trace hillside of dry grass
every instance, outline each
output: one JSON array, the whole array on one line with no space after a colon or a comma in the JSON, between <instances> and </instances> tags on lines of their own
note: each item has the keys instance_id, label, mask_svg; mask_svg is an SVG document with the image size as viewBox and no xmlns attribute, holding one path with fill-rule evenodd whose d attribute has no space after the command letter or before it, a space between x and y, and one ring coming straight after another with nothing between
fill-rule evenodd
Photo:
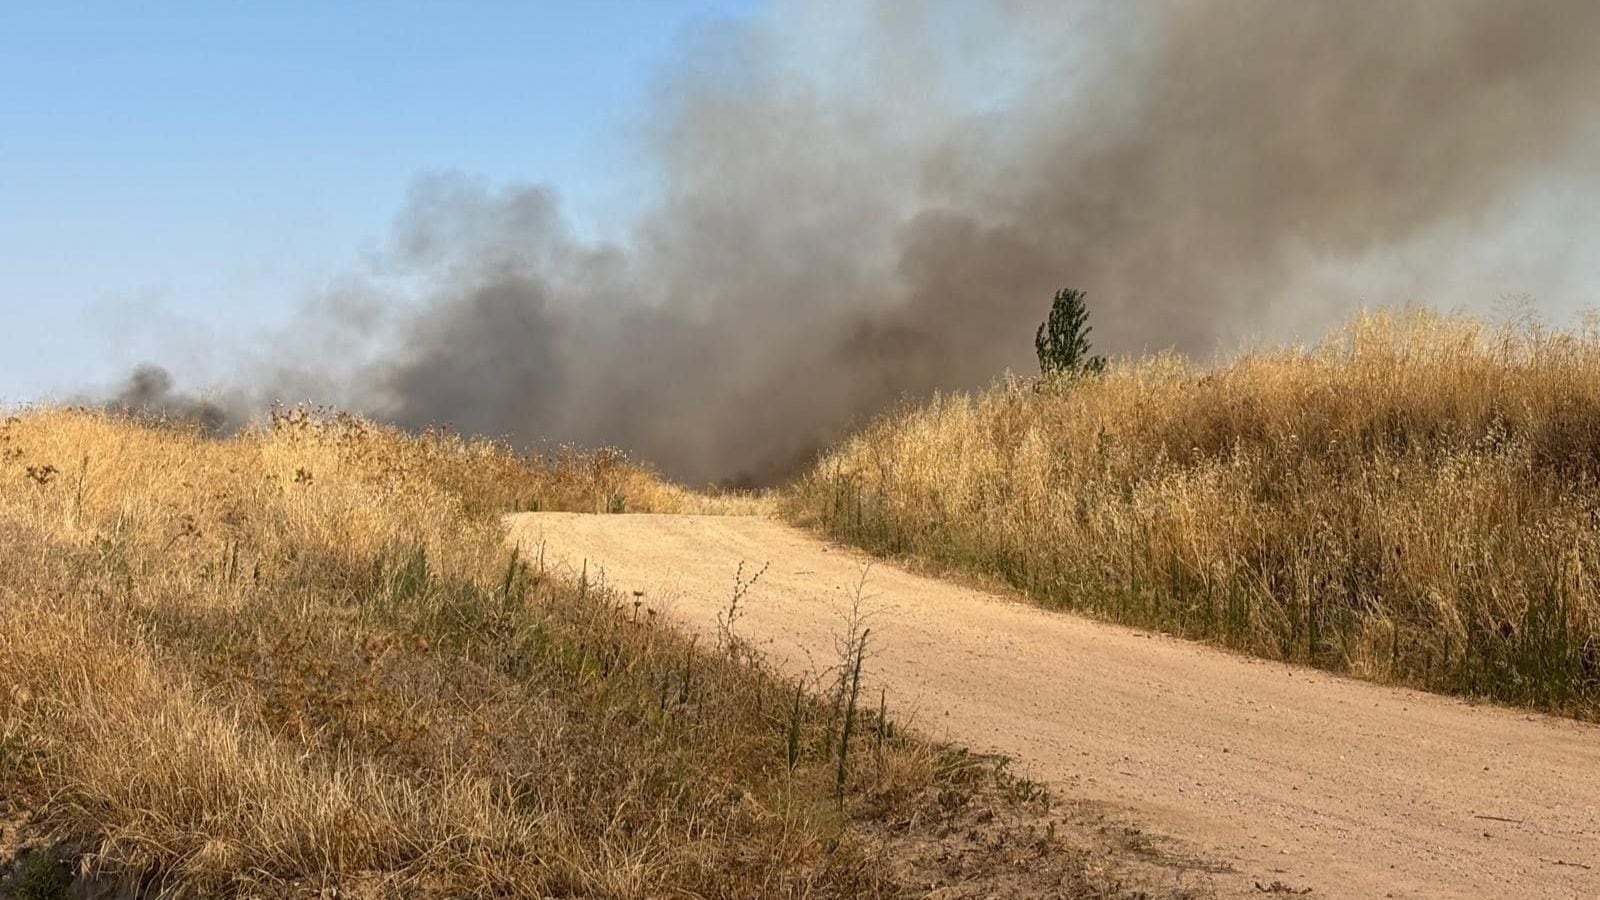
<instances>
[{"instance_id":1,"label":"hillside of dry grass","mask_svg":"<svg viewBox=\"0 0 1600 900\"><path fill-rule=\"evenodd\" d=\"M516 509L637 510L739 506L740 498L706 499L667 486L615 455L567 452L543 461L440 434L413 438L346 417L290 412L237 437L213 441L183 428L70 410L30 410L0 425L0 893L40 898L119 885L146 896L649 897L897 896L954 881L978 892L1002 883L1057 896L1104 896L1079 857L1047 834L1037 798L989 764L920 742L861 709L846 736L838 703L802 694L738 645L697 646L639 603L554 578L504 546L499 516Z\"/></svg>"},{"instance_id":2,"label":"hillside of dry grass","mask_svg":"<svg viewBox=\"0 0 1600 900\"><path fill-rule=\"evenodd\" d=\"M784 499L789 517L873 550L1003 580L1043 603L1369 678L1592 717L1600 704L1600 333L1536 328L1492 328L1472 319L1413 313L1364 316L1315 347L1251 352L1204 369L1170 356L1123 362L1101 376L1042 384L1015 380L975 395L951 395L882 417L826 456Z\"/></svg>"}]
</instances>

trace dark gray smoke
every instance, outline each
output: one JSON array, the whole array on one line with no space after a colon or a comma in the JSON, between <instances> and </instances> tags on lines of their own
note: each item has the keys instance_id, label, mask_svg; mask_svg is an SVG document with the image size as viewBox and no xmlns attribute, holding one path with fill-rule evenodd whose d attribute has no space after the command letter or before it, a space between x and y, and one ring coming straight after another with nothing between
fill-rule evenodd
<instances>
[{"instance_id":1,"label":"dark gray smoke","mask_svg":"<svg viewBox=\"0 0 1600 900\"><path fill-rule=\"evenodd\" d=\"M217 433L243 425L243 418L227 404L177 390L171 375L166 369L154 364L144 364L134 368L114 394L102 402L105 407L115 411L145 416L177 423L189 423L199 426L203 431Z\"/></svg>"},{"instance_id":2,"label":"dark gray smoke","mask_svg":"<svg viewBox=\"0 0 1600 900\"><path fill-rule=\"evenodd\" d=\"M373 286L359 328L345 315L312 317L307 328L336 343L383 332L380 348L343 369L285 348L250 373L259 398L305 391L411 427L441 423L526 444L555 441L619 445L688 480L780 477L852 424L904 397L984 384L1005 370L1032 368L1031 334L1059 286L1087 289L1100 351L1119 353L1169 347L1203 355L1242 337L1319 329L1361 301L1476 301L1518 291L1560 291L1574 241L1554 233L1534 251L1494 252L1505 228L1539 229L1539 198L1595 189L1600 103L1600 4L1589 0L1325 0L1239 0L1101 5L1010 0L927 8L889 1L854 7L848 23L822 19L838 8L795 3L754 24L710 28L663 78L642 145L652 191L620 243L579 240L545 188L491 189L459 175L419 181L378 270L413 286L400 299Z\"/></svg>"}]
</instances>

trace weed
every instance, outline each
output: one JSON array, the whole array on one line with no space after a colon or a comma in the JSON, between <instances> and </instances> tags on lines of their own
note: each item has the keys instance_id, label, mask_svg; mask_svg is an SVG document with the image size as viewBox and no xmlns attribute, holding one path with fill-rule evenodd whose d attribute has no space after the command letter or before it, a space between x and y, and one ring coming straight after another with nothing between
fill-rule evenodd
<instances>
[{"instance_id":1,"label":"weed","mask_svg":"<svg viewBox=\"0 0 1600 900\"><path fill-rule=\"evenodd\" d=\"M67 900L73 877L69 867L50 853L42 850L34 850L23 854L16 863L14 872L11 877L10 895L19 900Z\"/></svg>"},{"instance_id":2,"label":"weed","mask_svg":"<svg viewBox=\"0 0 1600 900\"><path fill-rule=\"evenodd\" d=\"M30 465L25 468L26 477L40 487L48 486L60 471L51 463L37 466Z\"/></svg>"},{"instance_id":3,"label":"weed","mask_svg":"<svg viewBox=\"0 0 1600 900\"><path fill-rule=\"evenodd\" d=\"M785 738L785 759L788 772L794 772L800 762L802 723L805 709L803 684L797 682L794 689L794 696L789 715Z\"/></svg>"},{"instance_id":4,"label":"weed","mask_svg":"<svg viewBox=\"0 0 1600 900\"><path fill-rule=\"evenodd\" d=\"M841 679L841 684L848 684L847 689L843 690L840 702L843 709L843 721L840 732L837 756L837 788L839 800L843 802L848 774L848 763L851 740L856 720L861 681L861 675L870 628L864 630L853 641L846 662L846 678Z\"/></svg>"},{"instance_id":5,"label":"weed","mask_svg":"<svg viewBox=\"0 0 1600 900\"><path fill-rule=\"evenodd\" d=\"M727 609L718 613L717 621L718 641L719 645L724 651L735 655L739 652L741 645L735 633L735 625L742 611L741 604L770 567L770 563L766 563L747 578L745 576L745 564L741 560L736 569L733 589Z\"/></svg>"}]
</instances>

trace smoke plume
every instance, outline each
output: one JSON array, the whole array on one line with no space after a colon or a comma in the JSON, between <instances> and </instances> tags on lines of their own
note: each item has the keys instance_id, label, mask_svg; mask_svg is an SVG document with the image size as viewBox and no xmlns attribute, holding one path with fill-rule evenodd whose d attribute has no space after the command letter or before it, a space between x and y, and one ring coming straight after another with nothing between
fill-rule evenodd
<instances>
[{"instance_id":1,"label":"smoke plume","mask_svg":"<svg viewBox=\"0 0 1600 900\"><path fill-rule=\"evenodd\" d=\"M661 77L639 147L648 190L618 241L580 239L546 187L492 188L459 174L424 178L414 187L381 259L309 312L302 329L360 353L305 352L303 340L275 342L232 386L258 404L269 398L328 400L414 428L439 423L532 446L549 440L620 446L689 481L778 478L864 417L909 396L983 385L1004 371L1032 368L1031 334L1059 286L1087 290L1098 350L1115 354L1170 347L1201 355L1246 336L1303 333L1341 317L1359 300L1451 302L1439 290L1482 296L1567 290L1575 240L1543 231L1543 202L1595 188L1600 100L1600 5L1590 0L1352 0L1293 3L1271 0L1069 5L1053 0L927 5L886 2L852 6L844 22L819 3L783 5L758 21L708 26Z\"/></svg>"},{"instance_id":2,"label":"smoke plume","mask_svg":"<svg viewBox=\"0 0 1600 900\"><path fill-rule=\"evenodd\" d=\"M205 432L216 433L242 425L244 421L224 403L176 390L173 377L165 368L154 364L143 364L134 368L114 394L101 403L108 409L162 419L195 423Z\"/></svg>"}]
</instances>

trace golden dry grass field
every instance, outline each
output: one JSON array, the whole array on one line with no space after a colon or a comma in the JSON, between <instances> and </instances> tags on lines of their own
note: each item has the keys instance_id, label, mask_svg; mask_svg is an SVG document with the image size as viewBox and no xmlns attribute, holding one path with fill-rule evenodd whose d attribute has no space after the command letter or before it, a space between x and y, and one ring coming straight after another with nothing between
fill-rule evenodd
<instances>
[{"instance_id":1,"label":"golden dry grass field","mask_svg":"<svg viewBox=\"0 0 1600 900\"><path fill-rule=\"evenodd\" d=\"M975 395L955 394L884 416L828 454L784 498L789 518L872 550L1002 580L1045 604L1363 677L1593 718L1600 702L1600 331L1487 326L1474 319L1418 313L1364 315L1316 346L1249 352L1206 368L1167 355L1113 364L1105 374L1038 383L1012 380Z\"/></svg>"},{"instance_id":2,"label":"golden dry grass field","mask_svg":"<svg viewBox=\"0 0 1600 900\"><path fill-rule=\"evenodd\" d=\"M784 676L729 629L693 638L641 596L620 595L510 550L502 517L511 512L782 514L871 550L1011 584L1041 603L1362 677L1593 718L1600 706L1600 335L1417 314L1364 316L1317 346L1246 353L1204 368L1167 356L1113 364L1103 375L1005 383L886 415L834 449L794 485L769 496L688 492L611 452L564 449L545 458L435 432L413 437L348 416L291 410L229 438L207 437L188 425L70 409L23 409L0 424L0 893L37 900L113 889L140 896L582 896L586 897L1117 896L1127 893L1114 848L1063 838L1038 790L998 766L898 729L858 687L849 642L804 685Z\"/></svg>"},{"instance_id":3,"label":"golden dry grass field","mask_svg":"<svg viewBox=\"0 0 1600 900\"><path fill-rule=\"evenodd\" d=\"M0 894L38 899L121 890L125 896L756 897L898 896L959 883L955 896L1000 892L1080 897L1117 895L1049 830L1049 813L1033 790L988 763L894 730L873 705L833 689L805 695L733 639L695 644L639 601L556 578L507 548L499 517L515 509L712 511L745 507L748 498L706 498L666 486L615 454L567 452L542 460L437 433L414 438L349 417L290 412L232 438L212 440L173 423L137 422L92 411L29 409L0 425Z\"/></svg>"}]
</instances>

